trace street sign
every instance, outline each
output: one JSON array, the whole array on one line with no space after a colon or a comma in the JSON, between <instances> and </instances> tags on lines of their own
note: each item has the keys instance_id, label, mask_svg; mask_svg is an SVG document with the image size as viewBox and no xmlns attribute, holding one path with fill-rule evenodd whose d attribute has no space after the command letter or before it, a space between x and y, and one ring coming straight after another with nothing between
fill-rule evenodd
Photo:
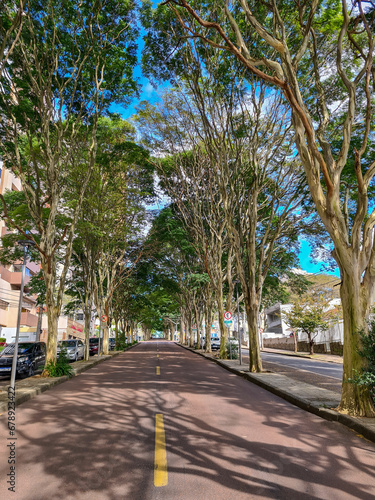
<instances>
[{"instance_id":1,"label":"street sign","mask_svg":"<svg viewBox=\"0 0 375 500\"><path fill-rule=\"evenodd\" d=\"M106 315L102 315L101 317L101 321L103 322L107 322L108 318Z\"/></svg>"},{"instance_id":2,"label":"street sign","mask_svg":"<svg viewBox=\"0 0 375 500\"><path fill-rule=\"evenodd\" d=\"M233 321L231 320L224 320L225 325L228 327L230 327L232 325Z\"/></svg>"},{"instance_id":3,"label":"street sign","mask_svg":"<svg viewBox=\"0 0 375 500\"><path fill-rule=\"evenodd\" d=\"M224 314L224 319L227 320L231 320L232 318L232 313L228 311L227 310Z\"/></svg>"}]
</instances>

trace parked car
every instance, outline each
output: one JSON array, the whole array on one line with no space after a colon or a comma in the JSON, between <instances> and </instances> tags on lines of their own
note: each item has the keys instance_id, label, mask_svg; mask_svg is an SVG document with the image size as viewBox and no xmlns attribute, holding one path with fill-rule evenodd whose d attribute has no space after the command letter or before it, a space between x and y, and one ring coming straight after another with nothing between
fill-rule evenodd
<instances>
[{"instance_id":1,"label":"parked car","mask_svg":"<svg viewBox=\"0 0 375 500\"><path fill-rule=\"evenodd\" d=\"M216 338L211 338L211 350L220 350L220 342L221 344L220 338L218 338L214 337Z\"/></svg>"},{"instance_id":2,"label":"parked car","mask_svg":"<svg viewBox=\"0 0 375 500\"><path fill-rule=\"evenodd\" d=\"M81 340L77 339L70 339L68 340L63 340L58 343L57 350L57 354L58 356L63 348L66 351L69 361L76 361L79 359L84 359L84 344Z\"/></svg>"},{"instance_id":3,"label":"parked car","mask_svg":"<svg viewBox=\"0 0 375 500\"><path fill-rule=\"evenodd\" d=\"M19 342L18 347L17 362L16 375L26 377L33 376L36 370L44 366L46 355L46 346L44 342ZM0 354L0 374L10 374L11 372L13 356L15 347L15 343L9 343Z\"/></svg>"},{"instance_id":4,"label":"parked car","mask_svg":"<svg viewBox=\"0 0 375 500\"><path fill-rule=\"evenodd\" d=\"M96 354L98 354L99 342L99 338L94 337L89 339L89 355L92 356Z\"/></svg>"}]
</instances>

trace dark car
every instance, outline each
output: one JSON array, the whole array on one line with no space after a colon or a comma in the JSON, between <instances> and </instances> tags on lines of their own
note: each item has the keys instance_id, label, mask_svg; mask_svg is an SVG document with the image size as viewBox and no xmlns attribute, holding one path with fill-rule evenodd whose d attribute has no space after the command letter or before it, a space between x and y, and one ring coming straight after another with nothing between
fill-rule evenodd
<instances>
[{"instance_id":1,"label":"dark car","mask_svg":"<svg viewBox=\"0 0 375 500\"><path fill-rule=\"evenodd\" d=\"M26 377L33 376L36 370L45 365L46 351L46 346L44 342L20 342L18 345L17 366L16 371L16 375ZM11 374L12 363L15 345L14 343L9 343L0 354L0 374Z\"/></svg>"},{"instance_id":2,"label":"dark car","mask_svg":"<svg viewBox=\"0 0 375 500\"><path fill-rule=\"evenodd\" d=\"M114 350L115 348L115 338L109 338L109 350Z\"/></svg>"},{"instance_id":3,"label":"dark car","mask_svg":"<svg viewBox=\"0 0 375 500\"><path fill-rule=\"evenodd\" d=\"M98 354L99 342L99 338L90 338L89 341L89 355L92 356L96 354Z\"/></svg>"}]
</instances>

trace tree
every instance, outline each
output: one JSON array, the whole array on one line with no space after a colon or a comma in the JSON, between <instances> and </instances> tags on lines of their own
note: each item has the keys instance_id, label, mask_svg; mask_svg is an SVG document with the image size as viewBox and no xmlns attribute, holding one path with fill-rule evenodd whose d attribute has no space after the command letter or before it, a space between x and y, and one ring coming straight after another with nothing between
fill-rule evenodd
<instances>
[{"instance_id":1,"label":"tree","mask_svg":"<svg viewBox=\"0 0 375 500\"><path fill-rule=\"evenodd\" d=\"M202 276L203 266L195 250L191 232L185 224L177 205L173 203L161 210L154 219L147 243L151 249L151 258L141 261L140 270L145 283L144 290L144 297L147 301L148 318L152 313L156 320L162 321L165 327L174 324L170 321L178 316L181 318L180 322L181 326L186 319L188 328L191 343L193 343L192 327L194 311L199 307L197 301L199 293L197 280L207 280ZM180 339L184 343L185 338ZM141 275L138 270L137 275Z\"/></svg>"},{"instance_id":2,"label":"tree","mask_svg":"<svg viewBox=\"0 0 375 500\"><path fill-rule=\"evenodd\" d=\"M102 311L109 319L111 316L111 302L114 291L124 279L129 277L141 250L138 240L148 215L143 204L151 201L153 196L153 172L147 159L147 152L135 143L135 130L130 124L114 114L109 118L100 118L98 125L96 162L90 179L77 225L73 246L74 259L80 263L74 275L76 281L85 285L80 297L85 316L86 335L88 335L92 306L94 299L97 311ZM103 344L104 352L107 353L108 345L108 329L106 324L104 329Z\"/></svg>"},{"instance_id":3,"label":"tree","mask_svg":"<svg viewBox=\"0 0 375 500\"><path fill-rule=\"evenodd\" d=\"M30 0L25 3L22 30L12 53L12 58L7 60L0 98L1 115L0 140L4 164L20 178L29 213L34 224L30 232L13 220L3 197L3 216L8 226L34 241L40 257L46 288L46 301L48 321L47 363L56 358L57 320L61 309L64 286L69 267L74 234L84 195L95 161L97 146L96 134L99 116L107 111L112 102L126 102L136 91L136 85L132 77L132 70L135 63L135 32L131 23L133 6L126 1L66 2L51 0L42 5L38 1ZM57 275L57 262L61 267Z\"/></svg>"},{"instance_id":4,"label":"tree","mask_svg":"<svg viewBox=\"0 0 375 500\"><path fill-rule=\"evenodd\" d=\"M166 93L160 106L151 106L146 103L138 110L137 120L146 145L158 153L152 160L162 181L162 186L177 206L186 227L190 233L196 254L203 264L215 295L222 338L221 357L226 357L227 331L224 324L224 310L223 281L225 277L223 270L223 256L228 240L219 187L211 173L211 160L201 142L193 121L199 118L199 113L194 113L194 104L176 89Z\"/></svg>"},{"instance_id":5,"label":"tree","mask_svg":"<svg viewBox=\"0 0 375 500\"><path fill-rule=\"evenodd\" d=\"M373 135L373 109L371 87L375 85L373 59L375 38L373 26L375 13L373 3L360 0L353 1L349 9L346 0L326 3L315 0L309 3L252 1L225 2L223 15L217 15L220 2L209 2L180 0L176 2L171 0L167 3L174 13L187 37L199 38L218 50L231 54L250 72L273 87L281 90L290 106L297 150L304 168L309 189L317 211L334 245L333 256L340 270L342 282L340 291L344 314L344 362L342 398L338 409L354 415L373 416L374 410L368 388L346 383L348 379L365 368L358 350L361 344L360 331L366 328L366 321L375 293L375 241L373 234L375 223L375 212L369 203L368 194L375 172L375 161L363 162ZM355 182L349 188L353 193L353 205L348 204L347 185L343 183L343 175L350 154L355 172ZM351 150L351 139L355 136L360 139L357 147ZM217 14L216 20L212 18L212 11Z\"/></svg>"},{"instance_id":6,"label":"tree","mask_svg":"<svg viewBox=\"0 0 375 500\"><path fill-rule=\"evenodd\" d=\"M332 310L329 305L329 301L321 294L315 292L302 297L292 303L292 307L290 311L283 311L283 315L287 324L294 330L301 330L307 335L309 344L310 354L314 354L314 341L320 330L326 330L329 325L329 320L332 319Z\"/></svg>"},{"instance_id":7,"label":"tree","mask_svg":"<svg viewBox=\"0 0 375 500\"><path fill-rule=\"evenodd\" d=\"M0 7L0 32L1 36L0 49L0 78L3 76L5 67L12 56L13 51L17 43L22 30L24 2L21 0L16 1L10 0L4 0Z\"/></svg>"}]
</instances>

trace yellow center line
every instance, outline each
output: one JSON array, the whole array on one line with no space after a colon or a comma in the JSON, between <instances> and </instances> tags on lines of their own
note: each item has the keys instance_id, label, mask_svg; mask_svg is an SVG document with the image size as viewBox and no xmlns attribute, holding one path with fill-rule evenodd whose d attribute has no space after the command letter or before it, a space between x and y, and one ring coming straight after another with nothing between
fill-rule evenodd
<instances>
[{"instance_id":1,"label":"yellow center line","mask_svg":"<svg viewBox=\"0 0 375 500\"><path fill-rule=\"evenodd\" d=\"M166 452L165 433L163 419L163 414L156 414L155 419L155 444L154 467L154 485L157 487L166 486L168 483L167 460Z\"/></svg>"},{"instance_id":2,"label":"yellow center line","mask_svg":"<svg viewBox=\"0 0 375 500\"><path fill-rule=\"evenodd\" d=\"M156 375L160 375L160 366L157 366L156 369Z\"/></svg>"},{"instance_id":3,"label":"yellow center line","mask_svg":"<svg viewBox=\"0 0 375 500\"><path fill-rule=\"evenodd\" d=\"M159 358L159 354L157 354L157 358Z\"/></svg>"}]
</instances>

